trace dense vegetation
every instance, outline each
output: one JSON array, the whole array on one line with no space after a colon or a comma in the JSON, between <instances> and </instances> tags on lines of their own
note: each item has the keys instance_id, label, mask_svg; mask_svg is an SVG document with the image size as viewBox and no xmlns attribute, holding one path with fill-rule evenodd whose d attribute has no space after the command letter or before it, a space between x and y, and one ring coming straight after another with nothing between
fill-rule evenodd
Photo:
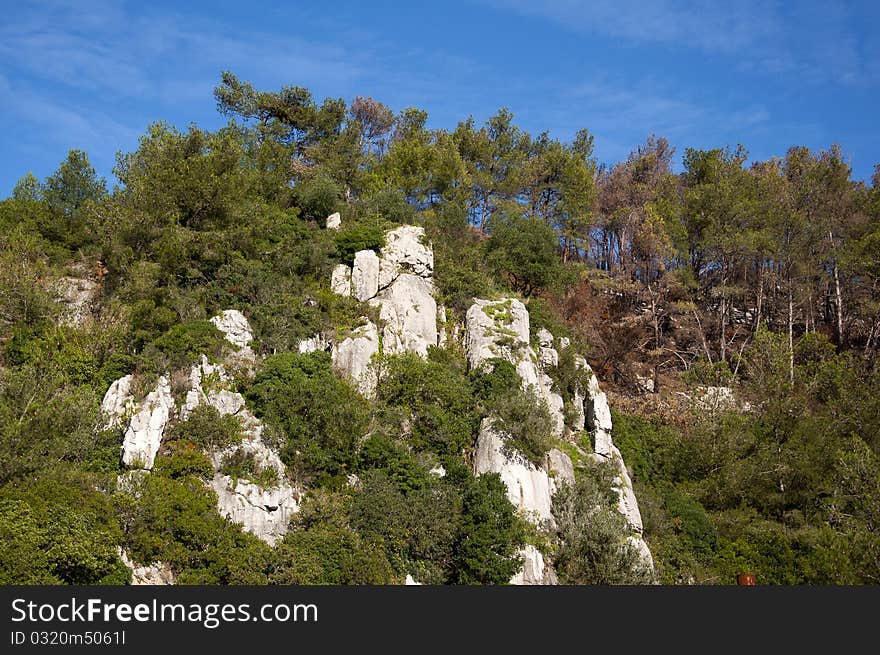
<instances>
[{"instance_id":1,"label":"dense vegetation","mask_svg":"<svg viewBox=\"0 0 880 655\"><path fill-rule=\"evenodd\" d=\"M214 96L230 124L216 132L152 124L133 153L119 153L112 190L76 150L43 182L27 173L0 207L0 583L120 583L129 577L115 550L122 545L138 562L168 561L182 583L327 584L399 582L408 573L432 583L504 583L517 570L519 547L540 537L515 514L496 475L473 477L467 462L482 417L502 420L520 452L538 461L550 446L545 409L519 389L514 372L498 362L492 372L469 372L456 346L384 362L377 400L368 403L334 372L325 354L299 355L296 344L319 331L343 335L371 310L328 290L331 267L364 248L380 249L385 229L401 223L423 224L434 244L438 290L453 320L460 318L475 296L519 295L529 303L533 332L543 326L571 338L612 393L616 439L631 470L661 582L732 583L737 572L753 571L761 583L880 583L880 229L880 166L870 186L853 180L839 149L791 148L782 158L749 163L743 147L685 151L682 173L672 173L673 147L653 135L623 162L600 167L585 129L570 144L520 130L504 109L480 126L468 118L451 131L427 129L427 113L410 107L397 114L371 98L316 100L300 86L265 93L225 72ZM240 389L279 447L290 478L310 489L288 535L274 549L220 516L205 481L213 470L202 450L234 443L241 437L237 423L204 409L171 427L152 474L118 479L121 428L104 428L99 402L112 380L129 373L144 393L160 373L182 376L202 354L218 358L228 346L207 318L231 306L248 315L263 362L255 378L237 377ZM643 582L628 550L615 547L621 529L604 471L584 466L574 487L560 492L555 508L559 540L548 548L563 583ZM95 281L97 295L83 320L71 321L60 299L71 280ZM706 387L733 387L732 403L700 401ZM230 475L258 476L246 457L223 463ZM573 362L561 362L557 382L565 395L573 385ZM339 233L322 229L334 210L345 216Z\"/></svg>"}]
</instances>

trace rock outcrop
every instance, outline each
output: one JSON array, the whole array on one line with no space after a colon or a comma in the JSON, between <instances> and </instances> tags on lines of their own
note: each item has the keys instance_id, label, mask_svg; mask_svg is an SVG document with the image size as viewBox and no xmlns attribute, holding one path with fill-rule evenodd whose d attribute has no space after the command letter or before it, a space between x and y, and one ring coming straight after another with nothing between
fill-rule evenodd
<instances>
[{"instance_id":1,"label":"rock outcrop","mask_svg":"<svg viewBox=\"0 0 880 655\"><path fill-rule=\"evenodd\" d=\"M576 366L590 373L585 389L575 389L571 402L574 406L566 427L563 397L555 391L548 372L559 365L559 349L570 348L570 340L561 338L557 341L549 331L542 329L537 332L538 353L530 345L529 314L524 304L517 299L507 298L498 300L475 299L465 318L466 331L464 343L469 366L473 368L484 366L493 358L505 359L516 368L524 389L532 388L546 404L553 419L557 437L588 429L593 437L595 457L600 461L611 461L617 473L614 483L619 499L618 510L626 518L631 534L628 538L640 554L646 566L654 570L649 548L642 537L642 520L630 477L622 458L612 439L612 418L606 395L600 388L596 377L583 357L575 355ZM559 483L574 483L574 468L570 458L558 448L551 451L544 466L539 468L505 448L505 435L492 428L491 418L482 424L474 456L475 473L498 472L505 483L511 502L540 526L552 526L552 497ZM536 573L540 568L538 559L530 552L523 571L513 580L527 584L547 577Z\"/></svg>"},{"instance_id":2,"label":"rock outcrop","mask_svg":"<svg viewBox=\"0 0 880 655\"><path fill-rule=\"evenodd\" d=\"M390 355L411 352L426 358L429 345L437 345L437 306L433 296L434 287L430 280L408 273L398 275L391 285L383 289L370 303L377 306L380 310L379 319L383 326L382 341L383 353Z\"/></svg>"},{"instance_id":3,"label":"rock outcrop","mask_svg":"<svg viewBox=\"0 0 880 655\"><path fill-rule=\"evenodd\" d=\"M101 410L106 419L105 429L113 428L130 419L137 409L137 405L131 391L132 375L126 375L112 383L105 394L101 404Z\"/></svg>"},{"instance_id":4,"label":"rock outcrop","mask_svg":"<svg viewBox=\"0 0 880 655\"><path fill-rule=\"evenodd\" d=\"M475 474L498 473L506 486L509 500L522 514L538 525L544 527L554 525L551 511L553 494L555 490L555 485L548 473L530 462L520 454L505 445L506 435L495 429L491 418L485 418L481 424L473 458L473 469Z\"/></svg>"},{"instance_id":5,"label":"rock outcrop","mask_svg":"<svg viewBox=\"0 0 880 655\"><path fill-rule=\"evenodd\" d=\"M331 357L335 367L354 382L359 391L366 397L372 397L375 392L377 375L374 366L374 356L379 353L379 334L376 325L369 320L365 324L355 329L344 339L332 347Z\"/></svg>"},{"instance_id":6,"label":"rock outcrop","mask_svg":"<svg viewBox=\"0 0 880 655\"><path fill-rule=\"evenodd\" d=\"M224 333L226 340L242 349L248 347L255 337L247 320L241 312L237 310L223 310L220 314L209 319L220 331Z\"/></svg>"},{"instance_id":7,"label":"rock outcrop","mask_svg":"<svg viewBox=\"0 0 880 655\"><path fill-rule=\"evenodd\" d=\"M263 424L246 408L244 397L231 388L231 380L222 364L211 364L203 355L201 363L192 367L189 380L190 384L181 413L181 419L185 419L196 407L203 403L211 406L221 414L235 416L240 422L245 438L240 444L212 453L212 461L216 472L210 484L218 496L218 512L272 545L286 533L291 517L299 508L300 492L287 481L285 467L277 452L262 441ZM277 483L269 488L243 478L236 479L222 472L224 458L236 453L251 458L258 471L272 470Z\"/></svg>"},{"instance_id":8,"label":"rock outcrop","mask_svg":"<svg viewBox=\"0 0 880 655\"><path fill-rule=\"evenodd\" d=\"M92 307L99 290L99 283L91 277L78 277L66 276L60 278L55 282L54 291L59 301L65 305L63 321L69 325L80 325L92 314Z\"/></svg>"},{"instance_id":9,"label":"rock outcrop","mask_svg":"<svg viewBox=\"0 0 880 655\"><path fill-rule=\"evenodd\" d=\"M124 565L131 570L132 576L131 581L131 585L172 585L176 584L176 578L169 564L160 561L149 565L138 565L131 558L127 551L117 546L117 552Z\"/></svg>"},{"instance_id":10,"label":"rock outcrop","mask_svg":"<svg viewBox=\"0 0 880 655\"><path fill-rule=\"evenodd\" d=\"M338 230L341 226L341 216L339 212L336 212L327 216L325 224L327 229L332 230Z\"/></svg>"},{"instance_id":11,"label":"rock outcrop","mask_svg":"<svg viewBox=\"0 0 880 655\"><path fill-rule=\"evenodd\" d=\"M124 435L122 447L122 463L129 468L151 469L160 446L163 434L174 407L174 400L172 396L168 379L161 375L156 386L138 406ZM111 402L105 394L105 401Z\"/></svg>"},{"instance_id":12,"label":"rock outcrop","mask_svg":"<svg viewBox=\"0 0 880 655\"><path fill-rule=\"evenodd\" d=\"M553 390L553 381L539 365L538 357L530 345L529 314L524 304L517 299L509 298L496 301L476 299L466 314L465 348L470 368L477 368L494 358L504 359L514 365L519 375L524 389L532 389L548 406L556 435L562 437L564 430L563 397ZM554 358L558 363L558 353L553 349ZM552 334L549 341L552 345Z\"/></svg>"},{"instance_id":13,"label":"rock outcrop","mask_svg":"<svg viewBox=\"0 0 880 655\"><path fill-rule=\"evenodd\" d=\"M285 467L277 452L264 444L260 438L261 427L252 423L249 430L251 437L236 445L215 454L213 460L217 472L210 483L218 497L218 511L268 543L272 546L286 534L292 515L299 511L300 492L287 481ZM236 479L221 472L224 458L239 452L252 458L258 471L273 470L278 482L271 486L263 486L243 478Z\"/></svg>"},{"instance_id":14,"label":"rock outcrop","mask_svg":"<svg viewBox=\"0 0 880 655\"><path fill-rule=\"evenodd\" d=\"M352 292L352 268L344 264L338 264L333 270L331 276L331 290L338 295L346 296L350 296Z\"/></svg>"},{"instance_id":15,"label":"rock outcrop","mask_svg":"<svg viewBox=\"0 0 880 655\"><path fill-rule=\"evenodd\" d=\"M520 552L523 562L523 568L510 580L509 584L514 585L555 585L559 583L554 569L546 563L542 554L535 546L528 544Z\"/></svg>"},{"instance_id":16,"label":"rock outcrop","mask_svg":"<svg viewBox=\"0 0 880 655\"><path fill-rule=\"evenodd\" d=\"M600 461L611 462L617 473L614 483L618 496L618 510L625 518L632 532L629 539L639 553L646 568L653 572L653 559L647 544L642 537L643 527L642 519L630 476L621 454L612 439L612 418L606 394L600 389L595 374L590 379L585 399L587 422L586 426L592 434L595 457Z\"/></svg>"},{"instance_id":17,"label":"rock outcrop","mask_svg":"<svg viewBox=\"0 0 880 655\"><path fill-rule=\"evenodd\" d=\"M437 325L438 313L432 276L434 265L433 252L421 227L404 225L386 233L384 246L378 254L371 250L362 250L355 253L353 266L338 264L331 274L331 290L339 295L350 296L379 309L378 325L364 317L363 324L340 340L318 334L299 343L299 352L322 350L330 352L335 368L355 382L362 395L371 397L375 394L376 374L373 366L374 356L413 353L425 357L430 346L437 345L440 339Z\"/></svg>"},{"instance_id":18,"label":"rock outcrop","mask_svg":"<svg viewBox=\"0 0 880 655\"><path fill-rule=\"evenodd\" d=\"M216 472L209 484L218 496L218 511L272 545L286 533L292 515L299 510L300 491L287 480L285 467L277 451L262 441L263 425L247 408L244 397L234 389L233 381L223 363L212 363L203 355L200 362L190 369L188 388L178 415L180 420L186 420L200 404L210 405L222 415L235 416L241 424L244 438L241 443L226 449L209 453ZM152 468L166 427L176 408L167 377L160 377L156 388L142 402L136 402L131 389L133 377L129 375L114 381L106 393L102 405L108 427L121 425L131 417L122 444L122 461L128 468L143 469L144 474ZM227 359L237 363L243 352L252 356L251 345L253 333L245 317L236 310L226 310L211 320L239 350ZM270 469L275 482L267 487L242 477L235 479L223 472L224 458L236 452L250 459L258 471L265 472ZM118 477L119 489L135 493L137 486L128 472ZM139 567L144 570L137 574L148 579L159 574L150 567Z\"/></svg>"}]
</instances>

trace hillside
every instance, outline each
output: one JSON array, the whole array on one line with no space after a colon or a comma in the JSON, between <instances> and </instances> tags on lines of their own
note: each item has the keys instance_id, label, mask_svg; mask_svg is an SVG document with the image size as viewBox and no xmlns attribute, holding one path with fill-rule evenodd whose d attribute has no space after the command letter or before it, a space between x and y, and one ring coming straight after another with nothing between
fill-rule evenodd
<instances>
[{"instance_id":1,"label":"hillside","mask_svg":"<svg viewBox=\"0 0 880 655\"><path fill-rule=\"evenodd\" d=\"M671 172L672 145L655 135L614 167L598 165L586 129L569 144L525 133L503 109L481 127L466 119L453 131L427 129L427 114L411 107L397 114L371 98L315 100L305 88L259 91L225 72L214 96L230 123L216 132L153 124L132 153L119 153L114 189L96 175L84 152L74 151L47 180L25 175L0 208L0 563L0 583L150 584L733 584L738 573L754 572L760 584L851 584L880 582L880 373L875 366L880 330L880 171L870 187L854 182L836 147L817 153L795 146L783 158L749 164L744 149L686 150L684 173Z\"/></svg>"}]
</instances>

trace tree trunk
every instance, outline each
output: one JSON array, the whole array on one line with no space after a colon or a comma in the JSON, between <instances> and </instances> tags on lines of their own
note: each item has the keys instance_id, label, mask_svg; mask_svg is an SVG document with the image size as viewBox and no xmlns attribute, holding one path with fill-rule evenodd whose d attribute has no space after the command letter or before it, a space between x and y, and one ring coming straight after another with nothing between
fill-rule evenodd
<instances>
[{"instance_id":1,"label":"tree trunk","mask_svg":"<svg viewBox=\"0 0 880 655\"><path fill-rule=\"evenodd\" d=\"M835 287L837 322L838 347L842 349L845 341L843 315L843 302L841 286L839 276L839 271L836 260L833 267L833 272Z\"/></svg>"},{"instance_id":2,"label":"tree trunk","mask_svg":"<svg viewBox=\"0 0 880 655\"><path fill-rule=\"evenodd\" d=\"M788 301L788 334L789 356L789 376L791 386L794 386L794 362L793 339L793 323L794 313L792 285L791 281L789 278Z\"/></svg>"}]
</instances>

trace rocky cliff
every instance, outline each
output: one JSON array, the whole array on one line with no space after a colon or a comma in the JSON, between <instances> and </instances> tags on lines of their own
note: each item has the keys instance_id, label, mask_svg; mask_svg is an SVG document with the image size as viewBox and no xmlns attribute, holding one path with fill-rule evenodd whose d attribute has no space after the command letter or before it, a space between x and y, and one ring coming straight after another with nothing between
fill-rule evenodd
<instances>
[{"instance_id":1,"label":"rocky cliff","mask_svg":"<svg viewBox=\"0 0 880 655\"><path fill-rule=\"evenodd\" d=\"M435 300L433 252L421 227L402 226L388 232L381 251L363 250L356 253L351 267L341 263L333 270L329 284L335 293L353 297L376 310L362 317L360 325L342 335L321 333L299 343L299 352L328 351L337 371L350 379L367 399L375 396L381 357L410 352L426 358L429 347L448 345L463 349L470 369L491 367L499 358L515 367L523 390L530 390L548 407L554 437L571 448L584 429L592 435L593 453L582 455L611 462L617 472L615 480L619 511L628 521L631 542L651 568L651 553L642 537L642 521L628 471L612 439L611 415L607 400L584 357L575 354L576 365L590 380L577 388L566 402L552 377L561 353L571 347L567 339L556 339L548 330L538 330L533 346L527 307L517 298L475 299L461 324L445 330L446 312ZM238 310L226 310L210 319L234 348L222 361L211 361L205 356L191 368L180 402L175 400L168 377L163 375L143 398L136 398L132 376L121 377L109 387L102 404L107 427L125 427L120 456L124 466L149 474L169 423L186 419L203 403L239 421L244 437L240 443L208 453L216 472L208 484L216 494L218 511L271 545L283 537L305 491L290 484L278 452L263 440L263 424L247 409L244 397L235 390L233 370L253 370L260 365L251 346L254 336L246 318ZM475 474L497 473L506 486L508 498L522 515L548 534L554 529L553 497L561 484L574 484L576 472L572 459L560 448L553 448L540 465L528 460L508 446L509 437L491 415L482 420L470 463ZM531 544L522 550L523 567L510 581L515 584L556 584L556 576L544 553ZM273 472L276 483L266 487L253 480L232 477L222 472L224 459L237 454L252 459L260 470ZM161 563L146 566L130 565L143 581L169 581Z\"/></svg>"}]
</instances>

